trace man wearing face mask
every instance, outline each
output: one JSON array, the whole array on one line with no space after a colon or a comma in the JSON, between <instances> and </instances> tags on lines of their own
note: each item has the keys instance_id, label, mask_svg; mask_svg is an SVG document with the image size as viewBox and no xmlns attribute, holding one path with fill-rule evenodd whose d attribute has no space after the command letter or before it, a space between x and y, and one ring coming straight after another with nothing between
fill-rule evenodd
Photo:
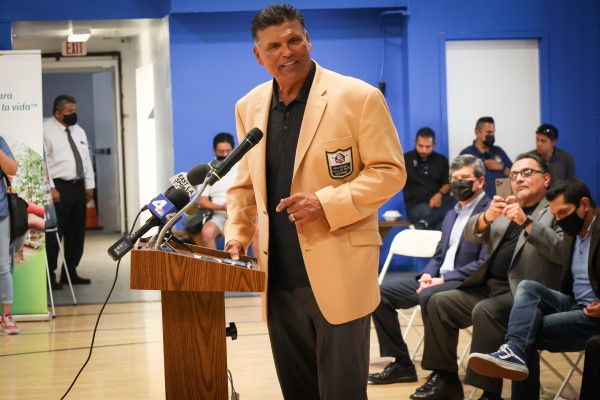
<instances>
[{"instance_id":1,"label":"man wearing face mask","mask_svg":"<svg viewBox=\"0 0 600 400\"><path fill-rule=\"evenodd\" d=\"M410 396L411 399L434 400L445 398L464 398L464 391L458 375L457 354L459 330L471 326L473 330L471 348L472 352L490 352L495 350L504 342L509 316L517 286L523 280L534 280L552 288L560 287L560 274L568 256L562 230L557 224L544 197L550 181L547 164L536 154L520 154L514 164L509 175L513 195L507 197L495 196L486 210L470 218L466 225L464 233L466 240L487 244L486 260L457 289L435 294L429 301L427 323L425 327L425 343L421 368L433 371L426 383ZM502 400L502 380L483 376L468 368L464 383L483 389L481 400Z\"/></svg>"},{"instance_id":2,"label":"man wearing face mask","mask_svg":"<svg viewBox=\"0 0 600 400\"><path fill-rule=\"evenodd\" d=\"M69 270L70 279L72 284L90 284L91 280L79 276L76 270L83 254L84 246L87 201L92 200L95 186L94 173L89 151L88 141L85 132L77 123L77 105L74 97L66 95L58 95L54 101L53 106L53 116L45 121L43 127L44 148L51 187L51 195L56 209L57 219L57 227L60 238L64 238L64 257ZM56 281L56 273L59 244L56 239L55 235L46 235L46 247L52 288L57 290L62 288L62 284L68 281L63 267L59 282Z\"/></svg>"},{"instance_id":3,"label":"man wearing face mask","mask_svg":"<svg viewBox=\"0 0 600 400\"><path fill-rule=\"evenodd\" d=\"M199 198L200 207L214 211L211 217L203 226L200 234L193 237L194 241L205 247L215 249L217 248L216 239L223 234L225 223L227 219L226 191L234 184L237 173L238 164L235 164L230 171L223 178L207 188ZM232 152L234 145L234 140L232 134L225 132L221 132L216 135L213 140L213 149L217 161L222 161Z\"/></svg>"},{"instance_id":4,"label":"man wearing face mask","mask_svg":"<svg viewBox=\"0 0 600 400\"><path fill-rule=\"evenodd\" d=\"M546 195L552 213L565 233L573 239L570 252L571 258L569 266L563 268L561 291L553 290L536 281L524 280L518 285L509 321L505 344L495 353L473 353L469 360L469 366L483 375L513 380L512 399L526 399L537 398L539 393L539 356L537 350L547 350L553 352L572 352L584 350L587 339L600 333L600 225L599 221L600 209L596 205L586 185L580 179L566 178L556 182L551 186Z\"/></svg>"},{"instance_id":5,"label":"man wearing face mask","mask_svg":"<svg viewBox=\"0 0 600 400\"><path fill-rule=\"evenodd\" d=\"M381 302L372 315L380 346L380 356L385 357L394 357L393 361L388 364L382 372L369 375L369 380L376 384L384 384L400 382L414 382L418 380L415 368L410 358L407 346L403 339L396 309L406 309L417 305L421 306L423 321L426 321L427 304L431 296L436 293L456 288L479 267L485 257L486 245L464 240L463 231L470 216L481 212L488 207L490 200L483 190L485 180L484 175L485 169L482 161L471 155L462 155L455 158L450 165L451 191L458 202L454 208L446 213L442 227L442 236L434 255L420 275L395 277L390 275L381 286Z\"/></svg>"},{"instance_id":6,"label":"man wearing face mask","mask_svg":"<svg viewBox=\"0 0 600 400\"><path fill-rule=\"evenodd\" d=\"M492 117L486 116L478 119L475 128L475 134L476 138L471 145L462 150L460 154L471 154L481 159L484 163L486 170L485 177L486 181L485 192L491 199L495 193L495 179L507 177L511 168L512 162L501 147L495 145L495 123Z\"/></svg>"}]
</instances>

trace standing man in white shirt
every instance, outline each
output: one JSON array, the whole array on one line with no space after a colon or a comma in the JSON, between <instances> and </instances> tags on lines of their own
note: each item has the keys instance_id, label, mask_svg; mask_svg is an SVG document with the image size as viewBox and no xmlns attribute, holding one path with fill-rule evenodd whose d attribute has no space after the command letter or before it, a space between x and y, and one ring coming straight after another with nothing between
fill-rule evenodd
<instances>
[{"instance_id":1,"label":"standing man in white shirt","mask_svg":"<svg viewBox=\"0 0 600 400\"><path fill-rule=\"evenodd\" d=\"M204 193L199 199L199 203L202 208L213 210L213 216L202 226L200 242L202 246L213 249L217 249L216 240L218 237L223 235L224 227L227 217L227 207L226 198L227 190L234 184L237 173L237 163L224 177L211 186L207 187ZM216 135L213 140L213 148L217 162L222 162L232 151L234 147L234 140L232 134L225 132L221 132ZM194 242L198 243L197 238Z\"/></svg>"},{"instance_id":2,"label":"standing man in white shirt","mask_svg":"<svg viewBox=\"0 0 600 400\"><path fill-rule=\"evenodd\" d=\"M88 141L85 132L77 123L77 105L74 97L66 95L58 95L54 101L53 108L53 116L43 123L44 148L50 178L51 192L57 215L57 225L59 236L64 239L64 254L72 284L90 284L91 280L79 276L76 271L82 256L84 247L86 214L86 205L93 197L95 185L93 168L89 152ZM54 235L47 235L47 252L52 288L58 290L62 288L62 284L67 282L64 266L60 278L60 282L56 282L56 272L59 244Z\"/></svg>"}]
</instances>

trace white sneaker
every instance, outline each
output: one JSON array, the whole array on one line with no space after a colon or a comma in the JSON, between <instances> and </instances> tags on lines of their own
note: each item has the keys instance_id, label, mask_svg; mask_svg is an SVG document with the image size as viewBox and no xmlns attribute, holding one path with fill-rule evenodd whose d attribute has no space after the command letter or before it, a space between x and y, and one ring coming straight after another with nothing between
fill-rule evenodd
<instances>
[{"instance_id":1,"label":"white sneaker","mask_svg":"<svg viewBox=\"0 0 600 400\"><path fill-rule=\"evenodd\" d=\"M19 334L20 330L17 325L13 318L12 314L8 314L2 317L2 328L3 332L10 335L13 334Z\"/></svg>"}]
</instances>

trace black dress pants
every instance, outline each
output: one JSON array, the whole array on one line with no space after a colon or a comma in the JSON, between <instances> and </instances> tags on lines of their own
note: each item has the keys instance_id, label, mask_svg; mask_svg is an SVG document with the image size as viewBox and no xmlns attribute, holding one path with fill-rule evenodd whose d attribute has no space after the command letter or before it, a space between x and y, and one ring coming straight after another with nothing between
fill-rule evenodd
<instances>
[{"instance_id":1,"label":"black dress pants","mask_svg":"<svg viewBox=\"0 0 600 400\"><path fill-rule=\"evenodd\" d=\"M486 286L472 287L452 290L436 294L431 298L428 307L428 315L425 332L425 343L422 364L423 369L444 371L458 373L457 356L457 350L459 335L459 330L473 325L473 333L470 352L491 353L495 351L503 344L507 329L508 321L513 301L508 282L493 282L489 279ZM464 383L500 395L502 390L502 379L484 377L468 368Z\"/></svg>"},{"instance_id":2,"label":"black dress pants","mask_svg":"<svg viewBox=\"0 0 600 400\"><path fill-rule=\"evenodd\" d=\"M600 380L600 335L591 337L587 342L585 349L585 358L580 396L580 400L593 400L598 399L598 383Z\"/></svg>"},{"instance_id":3,"label":"black dress pants","mask_svg":"<svg viewBox=\"0 0 600 400\"><path fill-rule=\"evenodd\" d=\"M310 287L291 290L284 290L269 288L268 297L268 330L277 373L283 395L286 400L360 400L367 399L367 383L369 360L370 315L345 323L337 325L331 324L323 317Z\"/></svg>"},{"instance_id":4,"label":"black dress pants","mask_svg":"<svg viewBox=\"0 0 600 400\"><path fill-rule=\"evenodd\" d=\"M418 294L416 292L420 285L416 278L419 273L388 274L380 287L381 297L381 302L372 315L379 343L381 357L394 357L399 364L405 367L409 367L413 364L406 344L403 338L398 317L397 309L408 309L417 305L421 305L422 318L425 324L427 305L432 295L436 293L453 289L460 285L461 281L449 281L442 284L430 287Z\"/></svg>"},{"instance_id":5,"label":"black dress pants","mask_svg":"<svg viewBox=\"0 0 600 400\"><path fill-rule=\"evenodd\" d=\"M76 274L75 269L78 266L83 254L85 234L86 210L87 203L86 198L85 183L83 179L76 181L67 181L59 179L54 180L55 187L60 193L60 202L55 203L55 207L57 216L57 226L59 237L63 239L65 260L72 278ZM55 274L59 252L59 244L54 234L46 235L46 245L48 262L50 272Z\"/></svg>"}]
</instances>

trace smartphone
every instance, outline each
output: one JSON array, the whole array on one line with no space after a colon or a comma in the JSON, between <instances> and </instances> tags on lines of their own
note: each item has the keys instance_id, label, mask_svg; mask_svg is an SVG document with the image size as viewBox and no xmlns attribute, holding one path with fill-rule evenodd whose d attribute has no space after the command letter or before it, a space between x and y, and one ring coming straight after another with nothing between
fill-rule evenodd
<instances>
[{"instance_id":1,"label":"smartphone","mask_svg":"<svg viewBox=\"0 0 600 400\"><path fill-rule=\"evenodd\" d=\"M512 194L511 182L509 178L499 178L495 180L496 188L496 195L503 197L505 199Z\"/></svg>"}]
</instances>

